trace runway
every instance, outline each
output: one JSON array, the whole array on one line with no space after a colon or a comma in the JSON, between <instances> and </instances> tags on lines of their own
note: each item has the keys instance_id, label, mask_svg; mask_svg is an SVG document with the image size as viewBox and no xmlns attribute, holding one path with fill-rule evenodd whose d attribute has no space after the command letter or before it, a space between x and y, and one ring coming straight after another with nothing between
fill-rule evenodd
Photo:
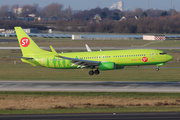
<instances>
[{"instance_id":1,"label":"runway","mask_svg":"<svg viewBox=\"0 0 180 120\"><path fill-rule=\"evenodd\" d=\"M43 120L77 120L153 120L179 120L180 118L180 113L115 113L117 114L109 113L99 113L93 114L94 113L90 114L52 114L46 115L48 114L36 115L2 115L1 114L0 119L5 120L24 120L28 119Z\"/></svg>"},{"instance_id":2,"label":"runway","mask_svg":"<svg viewBox=\"0 0 180 120\"><path fill-rule=\"evenodd\" d=\"M58 91L81 92L180 92L180 82L117 82L97 81L0 81L0 91Z\"/></svg>"}]
</instances>

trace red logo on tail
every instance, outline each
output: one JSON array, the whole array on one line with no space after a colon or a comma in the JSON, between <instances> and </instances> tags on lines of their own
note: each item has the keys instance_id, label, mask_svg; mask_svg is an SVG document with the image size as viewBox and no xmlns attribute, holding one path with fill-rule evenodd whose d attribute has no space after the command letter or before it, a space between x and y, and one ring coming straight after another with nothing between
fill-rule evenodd
<instances>
[{"instance_id":1,"label":"red logo on tail","mask_svg":"<svg viewBox=\"0 0 180 120\"><path fill-rule=\"evenodd\" d=\"M27 37L23 37L20 42L23 47L28 47L30 43L30 41Z\"/></svg>"}]
</instances>

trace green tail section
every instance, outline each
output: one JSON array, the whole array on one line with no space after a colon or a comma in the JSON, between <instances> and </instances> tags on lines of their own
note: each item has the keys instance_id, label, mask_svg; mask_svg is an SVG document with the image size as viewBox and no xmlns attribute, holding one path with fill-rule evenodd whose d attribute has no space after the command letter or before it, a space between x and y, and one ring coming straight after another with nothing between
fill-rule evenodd
<instances>
[{"instance_id":1,"label":"green tail section","mask_svg":"<svg viewBox=\"0 0 180 120\"><path fill-rule=\"evenodd\" d=\"M40 48L39 47L25 32L21 27L15 27L16 34L19 42L19 44L21 48L22 53L24 57L27 57L40 54L45 54L50 52L43 50Z\"/></svg>"}]
</instances>

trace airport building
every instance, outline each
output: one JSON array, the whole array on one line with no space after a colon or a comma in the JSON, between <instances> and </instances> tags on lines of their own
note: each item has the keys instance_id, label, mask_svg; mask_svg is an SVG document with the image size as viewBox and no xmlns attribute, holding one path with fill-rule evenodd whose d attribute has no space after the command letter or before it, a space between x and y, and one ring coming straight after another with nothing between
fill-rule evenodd
<instances>
[{"instance_id":1,"label":"airport building","mask_svg":"<svg viewBox=\"0 0 180 120\"><path fill-rule=\"evenodd\" d=\"M81 39L81 35L72 35L72 40L80 40Z\"/></svg>"},{"instance_id":2,"label":"airport building","mask_svg":"<svg viewBox=\"0 0 180 120\"><path fill-rule=\"evenodd\" d=\"M39 29L30 28L32 29L22 29L27 33L39 33L38 30Z\"/></svg>"},{"instance_id":3,"label":"airport building","mask_svg":"<svg viewBox=\"0 0 180 120\"><path fill-rule=\"evenodd\" d=\"M166 40L166 36L164 35L143 35L143 40Z\"/></svg>"}]
</instances>

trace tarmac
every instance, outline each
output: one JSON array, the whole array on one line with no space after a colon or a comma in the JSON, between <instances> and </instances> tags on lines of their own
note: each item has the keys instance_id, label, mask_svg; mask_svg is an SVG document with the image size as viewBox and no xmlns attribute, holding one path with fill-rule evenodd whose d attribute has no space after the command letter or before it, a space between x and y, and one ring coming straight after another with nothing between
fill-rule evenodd
<instances>
[{"instance_id":1,"label":"tarmac","mask_svg":"<svg viewBox=\"0 0 180 120\"><path fill-rule=\"evenodd\" d=\"M73 92L175 92L179 93L180 91L180 82L119 82L95 81L0 81L0 91L59 91L64 92L62 91Z\"/></svg>"},{"instance_id":2,"label":"tarmac","mask_svg":"<svg viewBox=\"0 0 180 120\"><path fill-rule=\"evenodd\" d=\"M180 113L176 112L172 112L174 113L91 113L71 114L43 114L31 115L33 114L27 115L2 115L1 114L0 119L5 120L28 120L32 119L37 120L179 120L180 118Z\"/></svg>"}]
</instances>

